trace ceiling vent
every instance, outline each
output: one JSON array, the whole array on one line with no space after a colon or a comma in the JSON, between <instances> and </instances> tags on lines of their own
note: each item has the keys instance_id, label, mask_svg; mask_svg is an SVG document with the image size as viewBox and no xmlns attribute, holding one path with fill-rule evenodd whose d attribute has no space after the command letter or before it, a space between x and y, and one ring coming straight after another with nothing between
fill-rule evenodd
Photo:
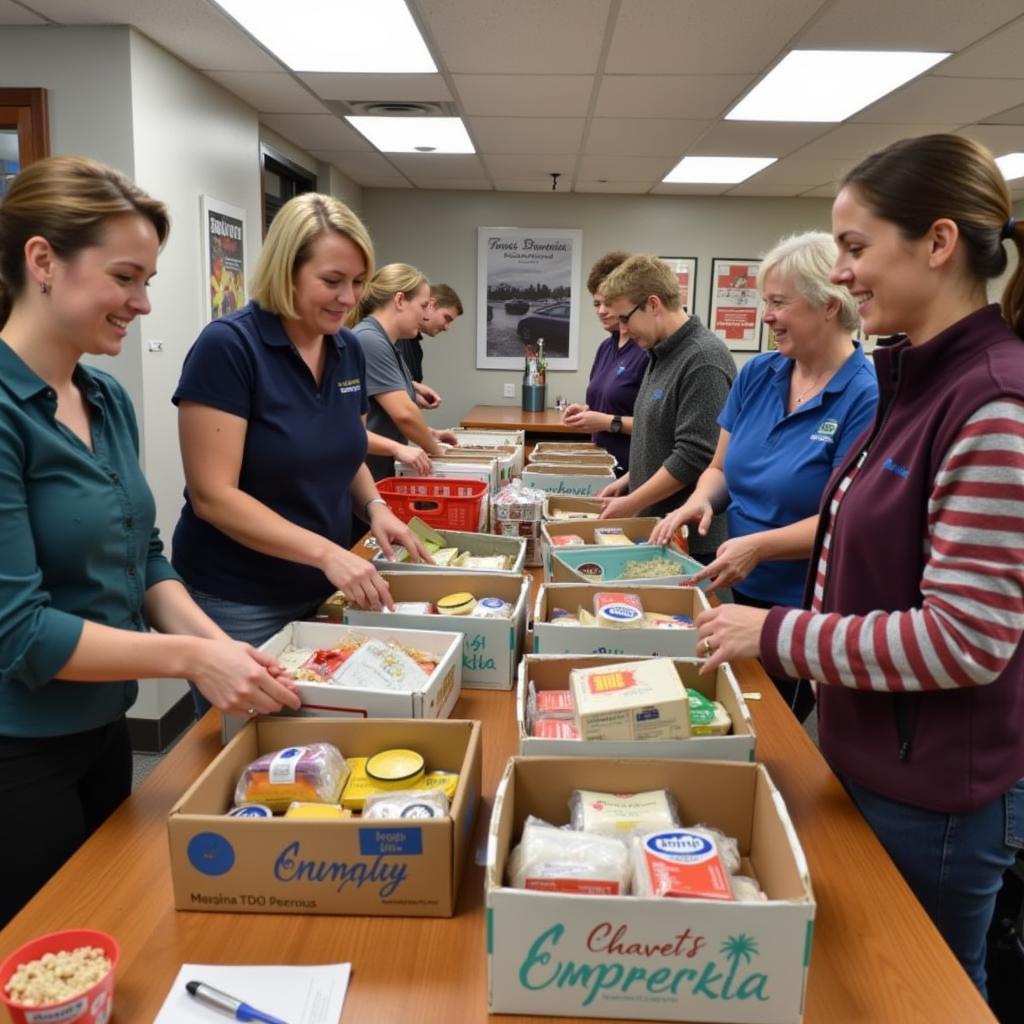
<instances>
[{"instance_id":1,"label":"ceiling vent","mask_svg":"<svg viewBox=\"0 0 1024 1024\"><path fill-rule=\"evenodd\" d=\"M335 101L325 104L338 116L420 117L459 116L455 104L451 102L409 101Z\"/></svg>"}]
</instances>

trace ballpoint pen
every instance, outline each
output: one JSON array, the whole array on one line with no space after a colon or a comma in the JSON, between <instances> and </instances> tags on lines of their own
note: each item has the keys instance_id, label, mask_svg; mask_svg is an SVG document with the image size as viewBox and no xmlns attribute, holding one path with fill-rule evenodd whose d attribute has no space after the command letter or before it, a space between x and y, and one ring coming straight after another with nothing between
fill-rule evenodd
<instances>
[{"instance_id":1,"label":"ballpoint pen","mask_svg":"<svg viewBox=\"0 0 1024 1024\"><path fill-rule=\"evenodd\" d=\"M199 981L190 981L185 985L188 993L198 1001L239 1021L252 1022L263 1022L263 1024L287 1024L279 1018L258 1010L246 1003Z\"/></svg>"}]
</instances>

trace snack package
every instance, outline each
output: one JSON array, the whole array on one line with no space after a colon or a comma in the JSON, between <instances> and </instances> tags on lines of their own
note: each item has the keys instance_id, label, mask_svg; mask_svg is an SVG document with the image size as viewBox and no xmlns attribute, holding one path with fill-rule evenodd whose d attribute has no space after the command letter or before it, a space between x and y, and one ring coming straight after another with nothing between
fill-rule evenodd
<instances>
[{"instance_id":1,"label":"snack package","mask_svg":"<svg viewBox=\"0 0 1024 1024\"><path fill-rule=\"evenodd\" d=\"M543 506L547 496L546 492L523 485L522 480L517 478L501 488L491 501L491 520L493 532L500 535L526 539L525 565L530 566L541 565L543 560L540 537L540 527L543 515Z\"/></svg>"},{"instance_id":2,"label":"snack package","mask_svg":"<svg viewBox=\"0 0 1024 1024\"><path fill-rule=\"evenodd\" d=\"M574 790L569 801L572 827L577 830L605 834L620 835L636 831L650 832L676 829L680 825L675 800L670 791L661 789L637 793L606 793L584 790Z\"/></svg>"},{"instance_id":3,"label":"snack package","mask_svg":"<svg viewBox=\"0 0 1024 1024\"><path fill-rule=\"evenodd\" d=\"M557 521L584 520L590 520L599 518L599 512L591 512L560 510L554 510L551 514L549 518Z\"/></svg>"},{"instance_id":4,"label":"snack package","mask_svg":"<svg viewBox=\"0 0 1024 1024\"><path fill-rule=\"evenodd\" d=\"M511 603L500 598L494 597L482 597L477 602L471 614L472 617L489 618L511 618L513 610Z\"/></svg>"},{"instance_id":5,"label":"snack package","mask_svg":"<svg viewBox=\"0 0 1024 1024\"><path fill-rule=\"evenodd\" d=\"M321 683L328 682L355 653L365 644L367 639L365 635L353 634L338 643L335 647L327 649L315 649L299 667L293 670L292 674L296 680Z\"/></svg>"},{"instance_id":6,"label":"snack package","mask_svg":"<svg viewBox=\"0 0 1024 1024\"><path fill-rule=\"evenodd\" d=\"M584 546L585 542L581 536L574 534L550 536L550 543L552 547Z\"/></svg>"},{"instance_id":7,"label":"snack package","mask_svg":"<svg viewBox=\"0 0 1024 1024\"><path fill-rule=\"evenodd\" d=\"M292 801L285 812L284 817L288 818L308 820L339 820L352 817L351 811L337 804L315 803Z\"/></svg>"},{"instance_id":8,"label":"snack package","mask_svg":"<svg viewBox=\"0 0 1024 1024\"><path fill-rule=\"evenodd\" d=\"M247 766L237 784L234 796L234 804L261 803L275 812L284 812L292 801L337 804L350 772L349 767L338 749L329 743L315 743L307 745L290 747L262 755Z\"/></svg>"},{"instance_id":9,"label":"snack package","mask_svg":"<svg viewBox=\"0 0 1024 1024\"><path fill-rule=\"evenodd\" d=\"M384 793L371 793L365 799L362 814L363 820L425 818L443 818L449 815L449 799L440 789L432 790L397 790Z\"/></svg>"},{"instance_id":10,"label":"snack package","mask_svg":"<svg viewBox=\"0 0 1024 1024\"><path fill-rule=\"evenodd\" d=\"M451 564L470 569L492 571L505 571L510 569L508 555L472 555L467 553Z\"/></svg>"},{"instance_id":11,"label":"snack package","mask_svg":"<svg viewBox=\"0 0 1024 1024\"><path fill-rule=\"evenodd\" d=\"M626 895L629 891L630 868L628 846L618 838L584 833L555 827L531 815L524 824L520 843L511 851L508 863L509 886L517 888L573 894L608 895Z\"/></svg>"},{"instance_id":12,"label":"snack package","mask_svg":"<svg viewBox=\"0 0 1024 1024\"><path fill-rule=\"evenodd\" d=\"M433 668L428 669L428 665L436 665L425 652L407 651L396 643L373 639L365 642L341 667L328 681L332 684L360 688L407 692L414 692L426 686Z\"/></svg>"},{"instance_id":13,"label":"snack package","mask_svg":"<svg viewBox=\"0 0 1024 1024\"><path fill-rule=\"evenodd\" d=\"M732 723L730 715L723 705L719 702L711 700L692 688L687 688L691 729L691 735L728 735L732 729Z\"/></svg>"},{"instance_id":14,"label":"snack package","mask_svg":"<svg viewBox=\"0 0 1024 1024\"><path fill-rule=\"evenodd\" d=\"M726 901L734 901L729 875L715 838L709 830L680 828L637 835L633 842L632 853L634 895L648 897L699 898Z\"/></svg>"},{"instance_id":15,"label":"snack package","mask_svg":"<svg viewBox=\"0 0 1024 1024\"><path fill-rule=\"evenodd\" d=\"M551 609L549 613L548 622L552 624L573 625L578 625L578 619L568 610L560 607L556 607Z\"/></svg>"},{"instance_id":16,"label":"snack package","mask_svg":"<svg viewBox=\"0 0 1024 1024\"><path fill-rule=\"evenodd\" d=\"M638 596L619 592L597 592L594 597L594 615L598 625L616 628L636 628L644 625L644 611L642 601Z\"/></svg>"},{"instance_id":17,"label":"snack package","mask_svg":"<svg viewBox=\"0 0 1024 1024\"><path fill-rule=\"evenodd\" d=\"M594 543L607 546L617 546L630 545L633 543L625 534L621 528L611 527L596 527L594 534Z\"/></svg>"},{"instance_id":18,"label":"snack package","mask_svg":"<svg viewBox=\"0 0 1024 1024\"><path fill-rule=\"evenodd\" d=\"M538 738L579 740L579 731L574 722L570 720L551 718L536 719L531 725L531 735Z\"/></svg>"},{"instance_id":19,"label":"snack package","mask_svg":"<svg viewBox=\"0 0 1024 1024\"><path fill-rule=\"evenodd\" d=\"M648 627L676 629L690 629L694 628L693 620L689 617L682 614L671 614L647 611L644 615L644 625Z\"/></svg>"},{"instance_id":20,"label":"snack package","mask_svg":"<svg viewBox=\"0 0 1024 1024\"><path fill-rule=\"evenodd\" d=\"M434 605L430 602L409 601L407 602L395 602L393 612L395 614L426 615L435 614L435 610ZM392 609L382 608L383 613L391 613Z\"/></svg>"},{"instance_id":21,"label":"snack package","mask_svg":"<svg viewBox=\"0 0 1024 1024\"><path fill-rule=\"evenodd\" d=\"M536 691L532 698L532 708L534 717L541 718L558 718L568 720L573 720L575 715L575 708L570 690L546 690Z\"/></svg>"}]
</instances>

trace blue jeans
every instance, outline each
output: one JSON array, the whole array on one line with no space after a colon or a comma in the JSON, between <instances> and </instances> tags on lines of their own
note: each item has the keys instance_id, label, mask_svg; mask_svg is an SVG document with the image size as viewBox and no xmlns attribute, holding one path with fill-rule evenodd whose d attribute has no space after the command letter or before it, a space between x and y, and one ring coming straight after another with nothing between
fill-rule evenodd
<instances>
[{"instance_id":1,"label":"blue jeans","mask_svg":"<svg viewBox=\"0 0 1024 1024\"><path fill-rule=\"evenodd\" d=\"M972 813L949 815L894 802L840 777L845 787L938 929L982 995L986 996L986 935L1005 871L1014 862L1016 851L1024 847L1024 778L1007 792Z\"/></svg>"},{"instance_id":2,"label":"blue jeans","mask_svg":"<svg viewBox=\"0 0 1024 1024\"><path fill-rule=\"evenodd\" d=\"M234 602L192 589L190 593L198 606L232 638L258 647L290 622L307 618L319 607L320 601L271 606ZM193 683L189 681L196 710L196 718L201 718L212 706Z\"/></svg>"}]
</instances>

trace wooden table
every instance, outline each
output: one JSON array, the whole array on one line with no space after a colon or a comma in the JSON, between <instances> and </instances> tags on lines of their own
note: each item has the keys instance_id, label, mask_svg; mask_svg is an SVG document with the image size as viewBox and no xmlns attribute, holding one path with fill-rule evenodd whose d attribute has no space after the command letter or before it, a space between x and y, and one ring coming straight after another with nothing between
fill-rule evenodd
<instances>
[{"instance_id":1,"label":"wooden table","mask_svg":"<svg viewBox=\"0 0 1024 1024\"><path fill-rule=\"evenodd\" d=\"M154 1018L182 962L250 964L352 962L353 976L342 1020L356 1024L464 1024L487 1019L482 862L489 814L498 779L515 747L513 693L465 690L454 715L483 722L483 797L474 846L477 863L467 865L454 919L417 919L176 912L173 908L165 818L170 807L220 750L218 713L210 712L178 744L139 788L0 935L0 956L43 932L80 925L113 932L123 948L116 989L114 1024L145 1024ZM946 1024L995 1020L811 742L776 693L756 661L735 664L742 688L762 695L750 704L759 738L757 752L783 794L808 859L818 906L805 1011L806 1024ZM493 1020L539 1024L556 1018L507 1016Z\"/></svg>"},{"instance_id":2,"label":"wooden table","mask_svg":"<svg viewBox=\"0 0 1024 1024\"><path fill-rule=\"evenodd\" d=\"M561 413L552 407L541 412L526 412L515 406L476 405L460 420L460 426L467 429L522 430L526 431L526 443L531 445L541 440L557 439L566 440L566 435L573 437L589 438L591 433L570 428L561 423Z\"/></svg>"}]
</instances>

